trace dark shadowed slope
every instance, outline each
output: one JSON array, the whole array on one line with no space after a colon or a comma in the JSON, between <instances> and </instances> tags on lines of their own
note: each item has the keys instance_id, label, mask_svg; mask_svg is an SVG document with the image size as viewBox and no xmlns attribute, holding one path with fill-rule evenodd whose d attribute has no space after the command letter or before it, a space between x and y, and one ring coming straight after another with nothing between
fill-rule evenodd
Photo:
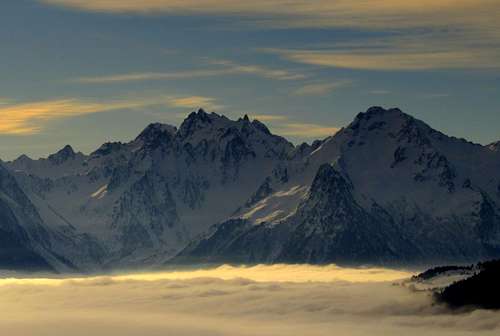
<instances>
[{"instance_id":1,"label":"dark shadowed slope","mask_svg":"<svg viewBox=\"0 0 500 336\"><path fill-rule=\"evenodd\" d=\"M34 223L28 228L23 227L20 221L27 220L25 213L30 211L29 204L27 199L17 185L14 179L0 163L0 269L15 270L51 270L52 268L46 260L38 253L34 242L27 229L40 238L44 235L43 228L37 227Z\"/></svg>"},{"instance_id":2,"label":"dark shadowed slope","mask_svg":"<svg viewBox=\"0 0 500 336\"><path fill-rule=\"evenodd\" d=\"M4 202L39 253L53 265L89 271L162 265L178 255L173 262L261 262L371 264L399 264L469 262L500 256L500 155L495 146L483 146L445 135L400 110L373 107L357 116L351 124L324 140L297 146L274 134L261 122L245 117L235 120L201 110L191 113L178 128L160 123L151 124L132 141L107 143L89 155L77 152L69 145L45 159L33 160L25 156L5 164L9 171L9 185L17 188L4 188ZM6 191L16 190L15 198ZM4 210L3 215L10 219L8 210Z\"/></svg>"},{"instance_id":3,"label":"dark shadowed slope","mask_svg":"<svg viewBox=\"0 0 500 336\"><path fill-rule=\"evenodd\" d=\"M211 232L188 246L175 261L186 260L256 262L360 263L389 264L441 263L451 261L469 262L500 255L500 192L500 155L489 148L445 135L399 110L375 107L358 115L351 124L307 154L299 162L293 161L285 168L286 180L270 176L256 193L257 197L243 207L230 219L213 228Z\"/></svg>"}]
</instances>

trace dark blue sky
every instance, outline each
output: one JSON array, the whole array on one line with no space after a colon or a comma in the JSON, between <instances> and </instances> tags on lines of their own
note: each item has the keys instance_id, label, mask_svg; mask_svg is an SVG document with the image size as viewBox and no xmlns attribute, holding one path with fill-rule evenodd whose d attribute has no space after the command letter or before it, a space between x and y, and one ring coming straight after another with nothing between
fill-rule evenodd
<instances>
[{"instance_id":1,"label":"dark blue sky","mask_svg":"<svg viewBox=\"0 0 500 336\"><path fill-rule=\"evenodd\" d=\"M437 5L428 0L413 4L397 0L330 1L308 0L258 0L250 4L226 0L120 0L5 0L0 13L0 159L11 159L23 153L36 157L44 156L70 142L77 150L89 152L105 141L129 140L150 122L157 121L178 125L191 110L200 107L236 118L245 114L261 119L274 131L298 142L325 137L351 121L357 113L373 105L398 107L446 133L485 144L500 139L500 6L497 1L444 0Z\"/></svg>"}]
</instances>

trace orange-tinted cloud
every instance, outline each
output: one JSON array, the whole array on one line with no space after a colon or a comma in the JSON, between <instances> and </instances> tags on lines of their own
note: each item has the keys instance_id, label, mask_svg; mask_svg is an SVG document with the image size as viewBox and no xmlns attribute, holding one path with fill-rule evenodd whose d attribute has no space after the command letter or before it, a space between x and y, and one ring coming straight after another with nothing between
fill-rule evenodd
<instances>
[{"instance_id":1,"label":"orange-tinted cloud","mask_svg":"<svg viewBox=\"0 0 500 336\"><path fill-rule=\"evenodd\" d=\"M48 123L54 120L79 116L83 115L117 110L134 109L143 109L147 107L162 105L174 108L186 108L193 109L200 106L207 106L210 108L219 108L222 106L217 104L214 98L197 96L160 96L156 97L146 97L134 99L120 99L105 101L92 101L70 98L41 101L22 103L10 103L4 106L0 106L0 134L7 135L27 135L41 132Z\"/></svg>"},{"instance_id":2,"label":"orange-tinted cloud","mask_svg":"<svg viewBox=\"0 0 500 336\"><path fill-rule=\"evenodd\" d=\"M340 128L334 127L330 127L322 125L309 123L284 123L273 128L275 132L281 135L286 136L292 136L300 138L306 138L312 139L323 138L331 136L338 132Z\"/></svg>"},{"instance_id":3,"label":"orange-tinted cloud","mask_svg":"<svg viewBox=\"0 0 500 336\"><path fill-rule=\"evenodd\" d=\"M217 68L195 70L190 70L175 72L156 72L130 73L89 77L82 77L75 79L76 82L92 84L101 84L119 82L148 81L155 80L174 80L189 79L207 77L223 76L246 75L251 75L269 79L280 80L294 80L306 78L304 74L283 69L276 69L258 65L246 64L238 64L234 62L226 60L214 60L209 62L212 66L216 66Z\"/></svg>"},{"instance_id":4,"label":"orange-tinted cloud","mask_svg":"<svg viewBox=\"0 0 500 336\"><path fill-rule=\"evenodd\" d=\"M337 27L396 33L397 37L415 35L420 44L411 50L401 50L401 45L393 40L386 48L385 53L375 52L371 54L355 52L324 52L307 48L306 52L288 53L288 58L304 63L347 68L387 70L453 68L485 68L498 67L500 56L500 2L496 0L422 0L418 1L396 0L267 0L244 1L222 0L77 0L39 0L45 3L82 10L113 13L133 13L143 15L157 15L164 13L175 15L221 15L237 17L259 28L264 27L319 27L324 28Z\"/></svg>"},{"instance_id":5,"label":"orange-tinted cloud","mask_svg":"<svg viewBox=\"0 0 500 336\"><path fill-rule=\"evenodd\" d=\"M290 25L315 26L400 27L407 27L436 26L445 27L451 24L458 25L483 26L488 24L499 25L494 18L498 18L499 3L495 0L422 0L418 1L392 0L275 0L236 1L232 0L141 0L40 0L41 2L83 10L116 13L132 13L156 15L160 13L185 14L220 14L244 16L274 16L274 20L267 20L268 24L277 23ZM284 16L293 16L296 20L285 20Z\"/></svg>"},{"instance_id":6,"label":"orange-tinted cloud","mask_svg":"<svg viewBox=\"0 0 500 336\"><path fill-rule=\"evenodd\" d=\"M353 81L346 80L341 81L322 82L312 83L308 83L299 88L294 91L294 94L300 96L319 96L328 94L337 89L351 85Z\"/></svg>"},{"instance_id":7,"label":"orange-tinted cloud","mask_svg":"<svg viewBox=\"0 0 500 336\"><path fill-rule=\"evenodd\" d=\"M429 50L425 51L415 50L402 50L395 46L387 51L342 51L332 50L328 51L320 50L276 50L274 51L289 60L301 63L330 67L359 69L370 70L419 70L442 69L452 69L469 68L473 69L490 68L500 68L500 61L495 54L486 53L479 50L457 50L437 51Z\"/></svg>"},{"instance_id":8,"label":"orange-tinted cloud","mask_svg":"<svg viewBox=\"0 0 500 336\"><path fill-rule=\"evenodd\" d=\"M8 104L0 108L0 134L13 134L17 135L38 133L42 128L44 124L50 120L112 110L140 107L143 103L128 101L117 101L104 103L94 102L88 102L76 99L58 99L54 100L13 104Z\"/></svg>"},{"instance_id":9,"label":"orange-tinted cloud","mask_svg":"<svg viewBox=\"0 0 500 336\"><path fill-rule=\"evenodd\" d=\"M340 129L337 127L312 123L304 123L296 121L284 115L265 115L251 115L252 118L261 121L266 122L273 131L275 133L284 136L290 136L305 139L312 139L323 138L334 135Z\"/></svg>"},{"instance_id":10,"label":"orange-tinted cloud","mask_svg":"<svg viewBox=\"0 0 500 336\"><path fill-rule=\"evenodd\" d=\"M216 99L211 97L197 96L188 96L186 97L173 97L168 100L168 105L175 108L184 108L192 110L199 108L204 108L208 109L213 110L221 109L223 106L217 103Z\"/></svg>"}]
</instances>

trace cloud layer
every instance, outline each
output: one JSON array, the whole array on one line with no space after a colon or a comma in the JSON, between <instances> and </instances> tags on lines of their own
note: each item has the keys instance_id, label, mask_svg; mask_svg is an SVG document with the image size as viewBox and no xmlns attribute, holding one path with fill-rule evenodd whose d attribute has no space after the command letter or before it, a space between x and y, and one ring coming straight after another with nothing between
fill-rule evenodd
<instances>
[{"instance_id":1,"label":"cloud layer","mask_svg":"<svg viewBox=\"0 0 500 336\"><path fill-rule=\"evenodd\" d=\"M117 13L133 13L157 15L159 13L186 14L217 14L247 16L270 15L275 15L276 19L282 16L294 16L296 20L287 25L318 26L349 26L378 27L417 27L429 25L445 27L451 23L472 26L482 26L486 24L495 24L493 19L500 14L491 11L498 8L498 2L494 0L482 0L480 4L474 0L442 0L438 2L431 0L422 0L418 2L412 2L401 0L362 0L358 1L344 0L275 0L271 1L259 0L248 2L225 0L145 0L141 1L131 0L39 0L44 3L91 11Z\"/></svg>"},{"instance_id":2,"label":"cloud layer","mask_svg":"<svg viewBox=\"0 0 500 336\"><path fill-rule=\"evenodd\" d=\"M218 66L218 68L203 69L174 72L144 72L108 75L89 77L81 77L74 80L77 82L91 84L104 84L124 82L163 80L176 80L223 76L246 75L252 75L268 79L281 80L297 80L307 78L304 74L287 70L270 68L264 66L249 64L238 64L234 62L226 60L216 60L208 62L214 66Z\"/></svg>"},{"instance_id":3,"label":"cloud layer","mask_svg":"<svg viewBox=\"0 0 500 336\"><path fill-rule=\"evenodd\" d=\"M200 96L154 96L156 97L124 98L112 100L101 100L101 101L72 98L68 98L20 103L7 102L6 104L0 106L0 135L26 135L35 134L41 132L48 123L55 120L90 114L119 110L141 109L143 111L149 107L156 106L164 106L174 108L193 109L204 106L211 109L221 108L221 105L217 104L215 98Z\"/></svg>"},{"instance_id":4,"label":"cloud layer","mask_svg":"<svg viewBox=\"0 0 500 336\"><path fill-rule=\"evenodd\" d=\"M123 0L119 1L107 0L40 0L44 3L88 11L114 13L132 13L144 15L203 15L233 17L254 27L263 28L345 28L362 31L387 33L385 51L348 49L318 50L309 48L281 53L291 60L309 64L348 68L378 70L415 70L445 68L458 69L467 68L500 68L500 3L496 0L425 0L417 1L395 0L259 0L250 2L226 0ZM412 49L401 43L401 37L411 38L419 44L412 43ZM358 41L357 48L365 46L362 41Z\"/></svg>"},{"instance_id":5,"label":"cloud layer","mask_svg":"<svg viewBox=\"0 0 500 336\"><path fill-rule=\"evenodd\" d=\"M0 105L0 135L30 135L42 132L52 122L57 120L91 114L122 110L136 110L144 112L153 107L163 107L176 110L191 111L202 108L212 111L219 111L226 108L216 98L212 97L192 95L188 96L160 96L144 97L97 101L69 98L21 103L8 102L4 105ZM269 124L273 131L280 135L308 139L322 138L333 135L338 131L338 127L333 127L311 123L303 123L295 121L284 115L253 115L252 117ZM172 114L172 117L183 119L188 115L184 112ZM306 86L305 91L311 91Z\"/></svg>"},{"instance_id":6,"label":"cloud layer","mask_svg":"<svg viewBox=\"0 0 500 336\"><path fill-rule=\"evenodd\" d=\"M42 336L90 335L127 336L142 334L147 336L166 335L195 336L306 335L310 336L343 335L423 335L495 335L499 332L500 318L497 313L479 311L462 314L452 314L442 307L433 306L428 294L412 291L391 281L409 273L380 269L347 269L334 266L323 267L278 265L246 268L223 267L218 269L76 279L64 279L0 280L1 309L0 328L4 334Z\"/></svg>"},{"instance_id":7,"label":"cloud layer","mask_svg":"<svg viewBox=\"0 0 500 336\"><path fill-rule=\"evenodd\" d=\"M287 137L294 137L307 140L316 139L320 139L332 136L339 131L340 128L332 126L301 122L292 119L283 115L266 115L251 115L253 118L266 123L272 130L276 134ZM307 92L307 94L312 94L311 92Z\"/></svg>"}]
</instances>

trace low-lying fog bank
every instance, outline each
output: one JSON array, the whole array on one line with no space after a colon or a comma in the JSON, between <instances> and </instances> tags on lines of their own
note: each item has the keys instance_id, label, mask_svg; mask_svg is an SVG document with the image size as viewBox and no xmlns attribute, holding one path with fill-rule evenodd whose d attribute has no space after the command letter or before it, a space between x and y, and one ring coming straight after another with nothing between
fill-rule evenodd
<instances>
[{"instance_id":1,"label":"low-lying fog bank","mask_svg":"<svg viewBox=\"0 0 500 336\"><path fill-rule=\"evenodd\" d=\"M212 269L71 279L0 279L0 335L67 336L104 335L108 336L151 335L201 336L208 335L254 336L307 335L420 335L425 332L434 335L498 335L500 328L500 313L480 310L461 314L453 313L440 306L433 305L431 297L425 292L415 292L404 286L398 285L399 280L410 277L411 273L384 269L355 269L326 266L275 265L270 266L236 267L224 266Z\"/></svg>"}]
</instances>

